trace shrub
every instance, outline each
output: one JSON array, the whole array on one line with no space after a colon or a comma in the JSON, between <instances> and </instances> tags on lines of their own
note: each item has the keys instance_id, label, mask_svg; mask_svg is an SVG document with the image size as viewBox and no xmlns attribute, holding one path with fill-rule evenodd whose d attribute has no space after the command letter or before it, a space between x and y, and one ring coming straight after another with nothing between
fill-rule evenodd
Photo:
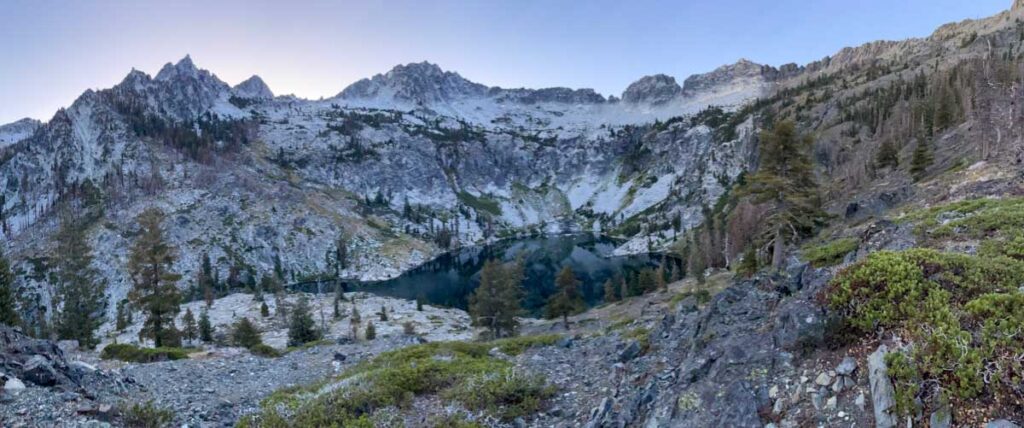
<instances>
[{"instance_id":1,"label":"shrub","mask_svg":"<svg viewBox=\"0 0 1024 428\"><path fill-rule=\"evenodd\" d=\"M126 344L109 344L101 351L101 358L106 359L113 359L130 362L145 363L170 360L188 359L188 354L186 350L179 348L171 348L167 347L155 348L147 348Z\"/></svg>"},{"instance_id":2,"label":"shrub","mask_svg":"<svg viewBox=\"0 0 1024 428\"><path fill-rule=\"evenodd\" d=\"M803 258L817 268L834 266L842 262L846 255L857 250L859 246L859 240L852 238L845 238L832 241L828 243L816 246L807 246L802 249Z\"/></svg>"},{"instance_id":3,"label":"shrub","mask_svg":"<svg viewBox=\"0 0 1024 428\"><path fill-rule=\"evenodd\" d=\"M248 348L251 353L255 355L264 357L275 358L279 357L283 354L275 348L265 344L261 343L255 345Z\"/></svg>"},{"instance_id":4,"label":"shrub","mask_svg":"<svg viewBox=\"0 0 1024 428\"><path fill-rule=\"evenodd\" d=\"M262 339L259 332L248 318L243 317L236 322L232 332L232 344L236 346L244 347L249 349L262 344Z\"/></svg>"},{"instance_id":5,"label":"shrub","mask_svg":"<svg viewBox=\"0 0 1024 428\"><path fill-rule=\"evenodd\" d=\"M376 330L374 325L372 322L368 322L365 331L365 339L368 340L374 340L376 337Z\"/></svg>"},{"instance_id":6,"label":"shrub","mask_svg":"<svg viewBox=\"0 0 1024 428\"><path fill-rule=\"evenodd\" d=\"M144 403L136 403L125 410L123 417L124 426L132 428L161 428L171 426L174 414L169 410L157 406L151 401Z\"/></svg>"},{"instance_id":7,"label":"shrub","mask_svg":"<svg viewBox=\"0 0 1024 428\"><path fill-rule=\"evenodd\" d=\"M462 403L469 408L483 410L498 417L507 419L537 411L544 400L554 394L542 378L516 372L512 363L489 355L489 350L495 347L511 352L551 341L549 335L535 338L507 339L501 341L472 343L458 342L438 342L412 346L386 352L346 370L339 377L305 387L291 388L278 391L263 401L260 412L243 420L239 426L284 427L303 426L373 426L369 419L377 410L393 406L407 406L415 396L433 394ZM345 388L333 388L329 385L344 383Z\"/></svg>"},{"instance_id":8,"label":"shrub","mask_svg":"<svg viewBox=\"0 0 1024 428\"><path fill-rule=\"evenodd\" d=\"M963 400L986 396L996 401L1013 400L1024 371L1016 356L1024 354L1024 295L1017 288L1024 283L1024 263L1007 257L979 257L920 249L901 252L878 252L845 270L834 278L823 294L831 308L837 311L850 328L864 335L883 330L894 331L911 344L905 350L887 356L895 383L898 410L905 414L916 413L915 403L933 403L934 399L946 393Z\"/></svg>"}]
</instances>

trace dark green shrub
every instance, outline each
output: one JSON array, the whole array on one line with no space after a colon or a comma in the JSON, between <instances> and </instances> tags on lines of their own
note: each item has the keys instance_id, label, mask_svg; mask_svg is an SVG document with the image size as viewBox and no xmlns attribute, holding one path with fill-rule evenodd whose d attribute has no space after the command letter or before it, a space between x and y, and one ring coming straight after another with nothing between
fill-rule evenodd
<instances>
[{"instance_id":1,"label":"dark green shrub","mask_svg":"<svg viewBox=\"0 0 1024 428\"><path fill-rule=\"evenodd\" d=\"M174 414L169 410L157 406L151 401L144 403L136 403L124 410L123 419L124 426L132 428L162 428L172 426L172 423Z\"/></svg>"},{"instance_id":2,"label":"dark green shrub","mask_svg":"<svg viewBox=\"0 0 1024 428\"><path fill-rule=\"evenodd\" d=\"M157 348L147 348L126 344L109 344L101 351L101 358L106 359L113 359L130 362L146 363L169 360L188 359L188 354L186 350L179 348L171 348L167 347Z\"/></svg>"}]
</instances>

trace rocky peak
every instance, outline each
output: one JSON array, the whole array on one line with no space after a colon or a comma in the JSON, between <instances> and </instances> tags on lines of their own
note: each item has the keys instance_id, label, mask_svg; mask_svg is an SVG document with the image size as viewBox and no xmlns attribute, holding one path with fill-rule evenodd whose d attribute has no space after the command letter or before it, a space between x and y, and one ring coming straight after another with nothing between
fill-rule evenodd
<instances>
[{"instance_id":1,"label":"rocky peak","mask_svg":"<svg viewBox=\"0 0 1024 428\"><path fill-rule=\"evenodd\" d=\"M645 76L629 85L622 95L622 99L624 102L636 104L642 103L661 104L669 101L677 97L682 93L682 89L673 77L663 74L655 74L657 75Z\"/></svg>"},{"instance_id":2,"label":"rocky peak","mask_svg":"<svg viewBox=\"0 0 1024 428\"><path fill-rule=\"evenodd\" d=\"M254 74L253 76L242 82L232 88L232 94L240 98L257 99L272 99L275 95L260 77Z\"/></svg>"},{"instance_id":3,"label":"rocky peak","mask_svg":"<svg viewBox=\"0 0 1024 428\"><path fill-rule=\"evenodd\" d=\"M196 67L188 54L176 64L166 63L157 75L155 79L159 81L167 81L179 77L196 77L200 72Z\"/></svg>"},{"instance_id":4,"label":"rocky peak","mask_svg":"<svg viewBox=\"0 0 1024 428\"><path fill-rule=\"evenodd\" d=\"M1011 10L1020 10L1024 9L1024 0L1015 0L1011 8Z\"/></svg>"},{"instance_id":5,"label":"rocky peak","mask_svg":"<svg viewBox=\"0 0 1024 428\"><path fill-rule=\"evenodd\" d=\"M765 80L766 67L745 59L741 59L733 64L722 66L709 73L693 75L684 80L683 91L685 95L692 96L707 92L714 92L735 85L747 84L752 81Z\"/></svg>"},{"instance_id":6,"label":"rocky peak","mask_svg":"<svg viewBox=\"0 0 1024 428\"><path fill-rule=\"evenodd\" d=\"M442 70L438 65L426 62L397 65L386 74L379 74L370 79L363 79L349 86L338 95L342 99L364 99L377 98L383 101L394 100L426 104L451 101L458 99L484 95L488 89L486 86L469 81L456 73Z\"/></svg>"},{"instance_id":7,"label":"rocky peak","mask_svg":"<svg viewBox=\"0 0 1024 428\"><path fill-rule=\"evenodd\" d=\"M24 118L17 121L4 125L0 125L0 148L14 143L29 137L43 124L40 121L29 118Z\"/></svg>"}]
</instances>

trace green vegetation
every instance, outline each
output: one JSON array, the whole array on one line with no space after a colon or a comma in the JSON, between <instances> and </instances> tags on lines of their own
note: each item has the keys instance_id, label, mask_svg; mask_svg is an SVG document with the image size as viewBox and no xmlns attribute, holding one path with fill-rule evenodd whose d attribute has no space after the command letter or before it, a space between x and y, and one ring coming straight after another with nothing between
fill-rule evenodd
<instances>
[{"instance_id":1,"label":"green vegetation","mask_svg":"<svg viewBox=\"0 0 1024 428\"><path fill-rule=\"evenodd\" d=\"M650 338L651 333L649 328L642 326L640 326L629 331L622 335L624 338L636 340L640 344L641 354L646 353L650 348L651 343Z\"/></svg>"},{"instance_id":2,"label":"green vegetation","mask_svg":"<svg viewBox=\"0 0 1024 428\"><path fill-rule=\"evenodd\" d=\"M709 290L703 290L681 292L673 295L669 302L670 307L675 308L682 301L692 296L696 299L698 304L703 305L711 301L712 296Z\"/></svg>"},{"instance_id":3,"label":"green vegetation","mask_svg":"<svg viewBox=\"0 0 1024 428\"><path fill-rule=\"evenodd\" d=\"M375 411L391 406L406 407L416 395L436 394L447 400L458 401L470 409L484 411L506 420L535 413L554 391L541 378L514 371L511 362L488 356L489 350L494 347L512 352L554 342L548 335L535 338L525 337L492 342L474 343L452 342L423 344L387 352L353 367L337 377L317 384L278 391L263 401L261 412L247 417L239 423L240 427L258 426L265 427L373 426ZM341 389L333 385L345 385Z\"/></svg>"},{"instance_id":4,"label":"green vegetation","mask_svg":"<svg viewBox=\"0 0 1024 428\"><path fill-rule=\"evenodd\" d=\"M138 222L141 230L132 248L128 265L130 275L134 283L134 287L129 294L129 298L136 307L141 308L147 315L142 331L142 335L153 339L156 347L180 345L180 335L173 322L179 310L181 297L176 284L181 276L173 272L175 257L175 248L166 242L161 225L165 217L161 211L152 207L139 215Z\"/></svg>"},{"instance_id":5,"label":"green vegetation","mask_svg":"<svg viewBox=\"0 0 1024 428\"><path fill-rule=\"evenodd\" d=\"M926 397L941 397L960 400L987 397L996 402L1016 399L1015 391L1024 373L1024 363L1015 357L1024 353L1024 294L1017 289L1024 281L1024 263L1004 256L983 257L939 252L927 249L914 249L901 252L877 252L838 275L823 294L831 307L841 315L846 330L862 337L883 330L894 332L909 342L909 347L887 357L897 392L897 409L904 414L916 414L918 402L931 403Z\"/></svg>"},{"instance_id":6,"label":"green vegetation","mask_svg":"<svg viewBox=\"0 0 1024 428\"><path fill-rule=\"evenodd\" d=\"M123 416L123 422L126 427L133 428L162 428L171 426L174 415L172 411L157 406L151 401L143 403L135 403L126 409Z\"/></svg>"},{"instance_id":7,"label":"green vegetation","mask_svg":"<svg viewBox=\"0 0 1024 428\"><path fill-rule=\"evenodd\" d=\"M917 223L917 232L924 237L932 239L940 239L958 237L980 238L993 237L999 238L1007 237L1005 231L1016 232L1024 228L1024 198L987 199L983 198L962 201L917 211L907 215L904 219Z\"/></svg>"},{"instance_id":8,"label":"green vegetation","mask_svg":"<svg viewBox=\"0 0 1024 428\"><path fill-rule=\"evenodd\" d=\"M10 270L9 264L0 247L0 324L5 324L11 326L17 325L20 321L17 312L16 301L13 288L13 283L14 277Z\"/></svg>"},{"instance_id":9,"label":"green vegetation","mask_svg":"<svg viewBox=\"0 0 1024 428\"><path fill-rule=\"evenodd\" d=\"M62 214L61 226L55 237L58 244L56 262L57 269L55 298L57 311L54 320L54 327L59 339L79 341L80 345L90 350L98 344L95 332L103 322L106 287L104 282L98 279L99 274L92 266L92 251L87 241L87 225L84 219L74 217L69 211Z\"/></svg>"},{"instance_id":10,"label":"green vegetation","mask_svg":"<svg viewBox=\"0 0 1024 428\"><path fill-rule=\"evenodd\" d=\"M842 262L844 257L848 254L857 250L859 245L859 240L855 238L842 238L823 244L815 246L805 246L802 250L802 254L805 260L809 262L813 266L817 268L834 266Z\"/></svg>"},{"instance_id":11,"label":"green vegetation","mask_svg":"<svg viewBox=\"0 0 1024 428\"><path fill-rule=\"evenodd\" d=\"M580 282L575 276L570 266L565 266L556 277L555 284L558 292L551 296L548 301L545 311L545 316L549 318L562 317L565 328L569 328L568 316L583 312L586 308L586 304L579 289Z\"/></svg>"},{"instance_id":12,"label":"green vegetation","mask_svg":"<svg viewBox=\"0 0 1024 428\"><path fill-rule=\"evenodd\" d=\"M788 121L776 123L772 129L761 133L761 160L757 173L750 178L742 193L751 197L754 203L767 205L768 211L763 220L764 229L771 235L767 240L772 246L772 267L778 269L782 266L785 249L788 243L794 242L809 235L824 224L826 216L822 211L812 164L807 152L814 142L809 135L801 135L797 132L795 123Z\"/></svg>"},{"instance_id":13,"label":"green vegetation","mask_svg":"<svg viewBox=\"0 0 1024 428\"><path fill-rule=\"evenodd\" d=\"M521 286L523 275L523 266L521 261L505 264L497 260L488 260L484 265L480 274L480 284L469 298L469 312L472 319L473 325L487 327L489 338L498 338L515 335L518 325L517 316L521 314L522 309L520 301L523 294Z\"/></svg>"},{"instance_id":14,"label":"green vegetation","mask_svg":"<svg viewBox=\"0 0 1024 428\"><path fill-rule=\"evenodd\" d=\"M477 197L467 192L463 191L457 194L459 201L469 207L474 209L479 212L489 213L494 216L501 216L502 212L499 203L492 199L485 197Z\"/></svg>"},{"instance_id":15,"label":"green vegetation","mask_svg":"<svg viewBox=\"0 0 1024 428\"><path fill-rule=\"evenodd\" d=\"M310 311L308 299L304 296L298 300L296 307L291 311L288 334L289 339L288 346L299 346L306 343L319 340L322 336L313 319Z\"/></svg>"},{"instance_id":16,"label":"green vegetation","mask_svg":"<svg viewBox=\"0 0 1024 428\"><path fill-rule=\"evenodd\" d=\"M110 344L103 348L101 354L101 358L106 359L113 359L130 362L146 363L169 360L173 360L188 359L188 354L185 349L168 347L148 348L140 347L128 344Z\"/></svg>"}]
</instances>

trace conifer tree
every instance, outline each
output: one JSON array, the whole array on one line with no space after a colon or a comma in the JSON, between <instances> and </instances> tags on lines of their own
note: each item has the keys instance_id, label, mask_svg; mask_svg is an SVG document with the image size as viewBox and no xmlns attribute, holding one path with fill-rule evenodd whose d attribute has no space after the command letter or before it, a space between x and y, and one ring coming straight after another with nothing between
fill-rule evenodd
<instances>
[{"instance_id":1,"label":"conifer tree","mask_svg":"<svg viewBox=\"0 0 1024 428\"><path fill-rule=\"evenodd\" d=\"M269 307L266 302L267 301L263 301L261 304L260 313L261 313L261 317L266 318L270 316Z\"/></svg>"},{"instance_id":2,"label":"conifer tree","mask_svg":"<svg viewBox=\"0 0 1024 428\"><path fill-rule=\"evenodd\" d=\"M381 321L384 322L388 321L388 316L386 307L382 306L379 315Z\"/></svg>"},{"instance_id":3,"label":"conifer tree","mask_svg":"<svg viewBox=\"0 0 1024 428\"><path fill-rule=\"evenodd\" d=\"M125 330L131 322L130 315L130 308L128 307L127 300L122 300L117 303L116 312L115 329L120 332Z\"/></svg>"},{"instance_id":4,"label":"conifer tree","mask_svg":"<svg viewBox=\"0 0 1024 428\"><path fill-rule=\"evenodd\" d=\"M521 260L506 265L496 260L488 260L484 265L480 274L480 283L469 299L469 312L475 325L487 328L491 338L500 338L514 335L518 326L517 316L522 312L521 302L522 294L521 284L523 276L523 269Z\"/></svg>"},{"instance_id":5,"label":"conifer tree","mask_svg":"<svg viewBox=\"0 0 1024 428\"><path fill-rule=\"evenodd\" d=\"M320 332L317 328L310 311L308 299L304 296L299 299L297 304L291 312L291 319L289 325L288 335L289 339L289 346L297 346L320 339Z\"/></svg>"},{"instance_id":6,"label":"conifer tree","mask_svg":"<svg viewBox=\"0 0 1024 428\"><path fill-rule=\"evenodd\" d=\"M899 153L897 149L890 139L885 139L880 146L876 154L876 159L875 161L876 165L879 169L886 168L896 169L899 165Z\"/></svg>"},{"instance_id":7,"label":"conifer tree","mask_svg":"<svg viewBox=\"0 0 1024 428\"><path fill-rule=\"evenodd\" d=\"M182 319L182 331L184 338L190 342L190 343L196 339L198 335L198 327L193 313L190 308L187 308L185 313Z\"/></svg>"},{"instance_id":8,"label":"conifer tree","mask_svg":"<svg viewBox=\"0 0 1024 428\"><path fill-rule=\"evenodd\" d=\"M416 310L422 312L423 310L423 298L417 298L416 303Z\"/></svg>"},{"instance_id":9,"label":"conifer tree","mask_svg":"<svg viewBox=\"0 0 1024 428\"><path fill-rule=\"evenodd\" d=\"M207 343L213 341L213 328L209 319L208 313L205 308L200 315L198 326L199 326L199 336L200 340Z\"/></svg>"},{"instance_id":10,"label":"conifer tree","mask_svg":"<svg viewBox=\"0 0 1024 428\"><path fill-rule=\"evenodd\" d=\"M927 142L923 140L919 140L912 156L910 172L916 182L924 178L928 168L930 167L933 162L933 156Z\"/></svg>"},{"instance_id":11,"label":"conifer tree","mask_svg":"<svg viewBox=\"0 0 1024 428\"><path fill-rule=\"evenodd\" d=\"M232 342L234 345L250 349L263 343L260 333L252 322L247 317L243 317L235 323L232 332Z\"/></svg>"},{"instance_id":12,"label":"conifer tree","mask_svg":"<svg viewBox=\"0 0 1024 428\"><path fill-rule=\"evenodd\" d=\"M17 311L15 294L14 289L14 277L11 272L9 263L2 251L2 246L0 246L0 324L4 324L10 326L14 326L20 324L20 318Z\"/></svg>"},{"instance_id":13,"label":"conifer tree","mask_svg":"<svg viewBox=\"0 0 1024 428\"><path fill-rule=\"evenodd\" d=\"M607 302L614 302L620 299L617 294L617 288L614 281L610 278L603 283L604 301Z\"/></svg>"},{"instance_id":14,"label":"conifer tree","mask_svg":"<svg viewBox=\"0 0 1024 428\"><path fill-rule=\"evenodd\" d=\"M154 340L155 346L177 346L181 341L174 324L174 319L179 310L180 297L176 284L181 277L172 271L175 258L175 249L165 241L161 224L165 216L161 211L152 208L143 212L138 218L140 232L131 252L128 267L134 286L129 295L131 301L147 315L141 334Z\"/></svg>"},{"instance_id":15,"label":"conifer tree","mask_svg":"<svg viewBox=\"0 0 1024 428\"><path fill-rule=\"evenodd\" d=\"M103 322L103 310L105 302L105 285L98 279L98 272L91 266L93 257L90 246L86 240L84 224L66 213L63 217L61 228L58 232L57 263L58 273L56 277L58 281L56 298L58 310L54 324L58 338L66 340L77 340L81 346L92 349L98 342L94 332Z\"/></svg>"},{"instance_id":16,"label":"conifer tree","mask_svg":"<svg viewBox=\"0 0 1024 428\"><path fill-rule=\"evenodd\" d=\"M546 314L548 318L562 317L565 328L569 328L568 316L578 313L584 310L586 306L579 288L579 282L575 276L570 266L565 266L556 277L555 284L558 291L549 298L546 310Z\"/></svg>"},{"instance_id":17,"label":"conifer tree","mask_svg":"<svg viewBox=\"0 0 1024 428\"><path fill-rule=\"evenodd\" d=\"M367 326L365 330L365 336L366 340L374 340L376 336L376 330L374 325L372 321L371 321L367 323Z\"/></svg>"},{"instance_id":18,"label":"conifer tree","mask_svg":"<svg viewBox=\"0 0 1024 428\"><path fill-rule=\"evenodd\" d=\"M776 124L772 129L761 133L761 156L758 171L747 181L747 186L742 193L753 197L755 203L766 204L769 208L764 222L768 236L767 240L772 247L772 264L775 269L781 268L786 245L812 232L823 224L826 216L821 209L819 196L811 162L807 153L813 141L809 136L799 135L793 122L785 121Z\"/></svg>"}]
</instances>

